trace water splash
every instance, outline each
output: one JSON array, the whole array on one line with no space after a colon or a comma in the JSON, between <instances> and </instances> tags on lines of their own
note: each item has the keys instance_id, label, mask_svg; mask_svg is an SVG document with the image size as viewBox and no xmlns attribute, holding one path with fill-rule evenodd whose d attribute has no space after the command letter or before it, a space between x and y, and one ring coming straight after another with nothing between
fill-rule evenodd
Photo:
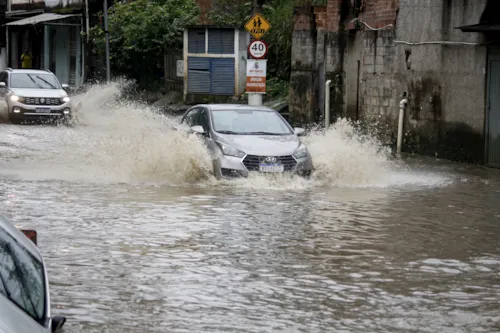
<instances>
[{"instance_id":1,"label":"water splash","mask_svg":"<svg viewBox=\"0 0 500 333\"><path fill-rule=\"evenodd\" d=\"M24 136L25 140L16 140L17 152L25 150L25 156L10 159L6 170L25 179L141 183L164 183L174 185L196 184L202 186L222 186L254 188L301 189L316 186L380 187L404 185L425 185L436 186L446 183L447 178L437 175L412 172L402 163L391 158L390 148L385 147L373 136L363 134L351 123L344 119L339 120L328 130L316 130L304 138L313 158L315 171L311 179L287 175L252 175L247 179L216 181L212 174L212 164L210 155L197 135L174 130L179 125L176 119L154 112L147 106L138 102L125 101L119 96L128 83L123 80L106 85L94 85L85 92L72 98L77 110L74 127L15 127L15 135Z\"/></svg>"}]
</instances>

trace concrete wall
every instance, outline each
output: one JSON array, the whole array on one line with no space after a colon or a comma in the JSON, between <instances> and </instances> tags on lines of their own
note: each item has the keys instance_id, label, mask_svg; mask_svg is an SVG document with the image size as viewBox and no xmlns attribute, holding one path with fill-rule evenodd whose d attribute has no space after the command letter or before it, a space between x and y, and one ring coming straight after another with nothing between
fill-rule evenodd
<instances>
[{"instance_id":1,"label":"concrete wall","mask_svg":"<svg viewBox=\"0 0 500 333\"><path fill-rule=\"evenodd\" d=\"M70 56L69 33L69 27L61 26L56 27L52 27L56 32L56 68L54 73L57 77L61 84L68 84L69 80L69 74L70 66L69 61L70 59L69 54Z\"/></svg>"},{"instance_id":2,"label":"concrete wall","mask_svg":"<svg viewBox=\"0 0 500 333\"><path fill-rule=\"evenodd\" d=\"M303 58L310 59L307 55L315 53L315 63L306 63L318 71L317 65L324 62L325 76L333 80L331 111L332 120L338 116L364 120L364 124L377 125L373 129L387 144L395 144L397 129L398 106L403 94L407 93L410 100L405 119L405 137L402 148L406 151L434 155L446 158L482 163L484 156L484 131L486 68L486 47L482 45L452 45L434 44L408 45L414 43L441 41L480 43L485 41L481 34L463 33L455 27L478 23L488 0L465 1L461 0L364 0L362 8L354 8L350 0L328 0L327 19L325 38L316 30L306 28L294 32L293 50ZM312 101L305 96L297 94L290 97L290 108L308 103L318 103L317 95ZM304 76L304 70L295 65L292 69L292 92L294 76ZM318 53L318 45L323 40L325 45L323 52ZM318 82L310 91L318 91L323 82Z\"/></svg>"},{"instance_id":3,"label":"concrete wall","mask_svg":"<svg viewBox=\"0 0 500 333\"><path fill-rule=\"evenodd\" d=\"M313 7L295 7L292 40L292 53L291 66L292 70L290 82L289 107L290 119L294 125L301 126L315 121L318 115L317 102L317 89L318 85L317 76L317 67L316 50L317 46L315 17Z\"/></svg>"}]
</instances>

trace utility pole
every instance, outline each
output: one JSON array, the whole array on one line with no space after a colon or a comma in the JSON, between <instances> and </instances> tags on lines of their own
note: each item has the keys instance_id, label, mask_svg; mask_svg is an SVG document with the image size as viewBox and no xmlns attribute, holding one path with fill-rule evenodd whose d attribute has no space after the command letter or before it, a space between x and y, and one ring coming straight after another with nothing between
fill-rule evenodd
<instances>
[{"instance_id":1,"label":"utility pole","mask_svg":"<svg viewBox=\"0 0 500 333\"><path fill-rule=\"evenodd\" d=\"M106 73L107 81L109 84L110 80L110 63L109 56L110 58L109 41L108 18L108 11L107 0L103 0L104 24L105 36L106 64Z\"/></svg>"}]
</instances>

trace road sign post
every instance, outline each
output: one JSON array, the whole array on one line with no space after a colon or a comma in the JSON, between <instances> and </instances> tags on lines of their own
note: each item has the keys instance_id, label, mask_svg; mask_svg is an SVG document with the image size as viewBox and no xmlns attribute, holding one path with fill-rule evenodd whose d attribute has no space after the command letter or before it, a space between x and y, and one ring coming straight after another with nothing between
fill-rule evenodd
<instances>
[{"instance_id":1,"label":"road sign post","mask_svg":"<svg viewBox=\"0 0 500 333\"><path fill-rule=\"evenodd\" d=\"M270 29L271 27L270 23L260 14L256 13L245 25L245 29L257 40L261 39Z\"/></svg>"},{"instance_id":2,"label":"road sign post","mask_svg":"<svg viewBox=\"0 0 500 333\"><path fill-rule=\"evenodd\" d=\"M262 59L266 57L268 50L268 46L261 38L270 30L271 26L270 23L261 14L257 13L245 24L245 29L256 39L248 44L248 53L251 59L247 59L247 72L246 93L248 93L248 105L262 105L263 97L266 92L266 82L267 60Z\"/></svg>"},{"instance_id":3,"label":"road sign post","mask_svg":"<svg viewBox=\"0 0 500 333\"><path fill-rule=\"evenodd\" d=\"M262 40L255 40L251 42L250 43L248 47L248 53L252 59L262 59L266 57L268 50L268 48L267 43Z\"/></svg>"}]
</instances>

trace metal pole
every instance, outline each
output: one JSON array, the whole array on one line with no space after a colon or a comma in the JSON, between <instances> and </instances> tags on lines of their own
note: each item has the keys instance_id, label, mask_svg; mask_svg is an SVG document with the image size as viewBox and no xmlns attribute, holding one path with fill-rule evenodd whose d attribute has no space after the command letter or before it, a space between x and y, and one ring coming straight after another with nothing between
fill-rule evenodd
<instances>
[{"instance_id":1,"label":"metal pole","mask_svg":"<svg viewBox=\"0 0 500 333\"><path fill-rule=\"evenodd\" d=\"M331 80L327 80L325 83L325 125L325 129L328 129L330 124L330 90Z\"/></svg>"},{"instance_id":2,"label":"metal pole","mask_svg":"<svg viewBox=\"0 0 500 333\"><path fill-rule=\"evenodd\" d=\"M397 154L399 157L401 153L402 141L403 132L404 118L404 113L406 105L409 101L405 98L403 99L402 99L400 103L399 116L398 128L397 143Z\"/></svg>"},{"instance_id":3,"label":"metal pole","mask_svg":"<svg viewBox=\"0 0 500 333\"><path fill-rule=\"evenodd\" d=\"M87 40L87 44L89 41L89 30L90 22L89 17L88 0L85 0L86 12L86 30Z\"/></svg>"},{"instance_id":4,"label":"metal pole","mask_svg":"<svg viewBox=\"0 0 500 333\"><path fill-rule=\"evenodd\" d=\"M104 28L105 32L106 48L106 72L107 82L110 82L110 63L109 56L110 58L109 41L108 18L108 11L107 0L103 0L104 20Z\"/></svg>"}]
</instances>

